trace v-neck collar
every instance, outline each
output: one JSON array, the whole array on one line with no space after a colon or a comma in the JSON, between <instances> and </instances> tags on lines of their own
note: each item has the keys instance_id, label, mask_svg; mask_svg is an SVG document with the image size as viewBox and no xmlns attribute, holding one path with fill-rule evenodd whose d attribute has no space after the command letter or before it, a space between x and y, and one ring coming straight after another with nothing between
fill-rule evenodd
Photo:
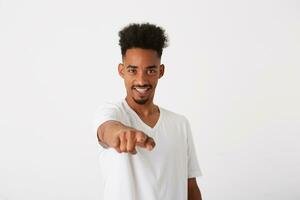
<instances>
[{"instance_id":1,"label":"v-neck collar","mask_svg":"<svg viewBox=\"0 0 300 200\"><path fill-rule=\"evenodd\" d=\"M153 128L151 127L143 121L135 111L130 107L125 99L123 99L123 102L125 106L129 111L130 112L135 116L142 126L143 126L149 130L152 131L156 130L159 126L161 122L163 115L163 109L159 106L158 105L159 111L159 117L156 123Z\"/></svg>"}]
</instances>

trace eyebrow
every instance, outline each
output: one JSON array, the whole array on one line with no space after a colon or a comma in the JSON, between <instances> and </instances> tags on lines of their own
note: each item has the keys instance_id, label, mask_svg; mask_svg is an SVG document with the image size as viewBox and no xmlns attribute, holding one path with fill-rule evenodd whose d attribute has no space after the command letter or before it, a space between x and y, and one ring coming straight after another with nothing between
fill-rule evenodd
<instances>
[{"instance_id":1,"label":"eyebrow","mask_svg":"<svg viewBox=\"0 0 300 200\"><path fill-rule=\"evenodd\" d=\"M135 69L139 67L133 65L129 65L125 68L134 68ZM158 67L155 65L150 65L152 66L148 66L147 69L151 69L156 68Z\"/></svg>"},{"instance_id":2,"label":"eyebrow","mask_svg":"<svg viewBox=\"0 0 300 200\"><path fill-rule=\"evenodd\" d=\"M157 68L157 66L153 65L152 66L148 66L147 69L150 69Z\"/></svg>"},{"instance_id":3,"label":"eyebrow","mask_svg":"<svg viewBox=\"0 0 300 200\"><path fill-rule=\"evenodd\" d=\"M138 68L138 67L133 65L129 65L125 68Z\"/></svg>"}]
</instances>

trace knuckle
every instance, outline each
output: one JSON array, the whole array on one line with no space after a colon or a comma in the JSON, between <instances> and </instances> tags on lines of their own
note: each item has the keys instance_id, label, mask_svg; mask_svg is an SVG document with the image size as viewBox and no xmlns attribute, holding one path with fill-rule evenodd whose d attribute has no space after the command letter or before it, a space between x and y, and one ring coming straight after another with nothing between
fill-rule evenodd
<instances>
[{"instance_id":1,"label":"knuckle","mask_svg":"<svg viewBox=\"0 0 300 200\"><path fill-rule=\"evenodd\" d=\"M130 152L134 151L134 147L129 147L127 150Z\"/></svg>"},{"instance_id":2,"label":"knuckle","mask_svg":"<svg viewBox=\"0 0 300 200\"><path fill-rule=\"evenodd\" d=\"M117 137L121 139L124 137L124 132L123 131L119 133Z\"/></svg>"},{"instance_id":3,"label":"knuckle","mask_svg":"<svg viewBox=\"0 0 300 200\"><path fill-rule=\"evenodd\" d=\"M129 151L128 149L128 153L133 153L133 150Z\"/></svg>"},{"instance_id":4,"label":"knuckle","mask_svg":"<svg viewBox=\"0 0 300 200\"><path fill-rule=\"evenodd\" d=\"M132 137L136 135L136 131L135 130L131 130L130 133L131 138Z\"/></svg>"},{"instance_id":5,"label":"knuckle","mask_svg":"<svg viewBox=\"0 0 300 200\"><path fill-rule=\"evenodd\" d=\"M119 146L119 139L118 138L114 138L111 145L113 146L111 147L115 147L114 148Z\"/></svg>"},{"instance_id":6,"label":"knuckle","mask_svg":"<svg viewBox=\"0 0 300 200\"><path fill-rule=\"evenodd\" d=\"M125 138L127 134L127 131L123 131L120 136L123 138Z\"/></svg>"},{"instance_id":7,"label":"knuckle","mask_svg":"<svg viewBox=\"0 0 300 200\"><path fill-rule=\"evenodd\" d=\"M120 147L120 151L122 152L126 152L126 148L122 147Z\"/></svg>"},{"instance_id":8,"label":"knuckle","mask_svg":"<svg viewBox=\"0 0 300 200\"><path fill-rule=\"evenodd\" d=\"M116 148L118 145L116 141L115 140L112 144L112 147Z\"/></svg>"},{"instance_id":9,"label":"knuckle","mask_svg":"<svg viewBox=\"0 0 300 200\"><path fill-rule=\"evenodd\" d=\"M148 136L142 132L139 132L139 137L141 141L141 142L145 142L146 141Z\"/></svg>"},{"instance_id":10,"label":"knuckle","mask_svg":"<svg viewBox=\"0 0 300 200\"><path fill-rule=\"evenodd\" d=\"M132 147L128 149L128 153L129 152L133 154L137 151L136 150L135 147Z\"/></svg>"},{"instance_id":11,"label":"knuckle","mask_svg":"<svg viewBox=\"0 0 300 200\"><path fill-rule=\"evenodd\" d=\"M131 131L128 132L127 137L128 138L133 138L135 136L135 132L131 130Z\"/></svg>"}]
</instances>

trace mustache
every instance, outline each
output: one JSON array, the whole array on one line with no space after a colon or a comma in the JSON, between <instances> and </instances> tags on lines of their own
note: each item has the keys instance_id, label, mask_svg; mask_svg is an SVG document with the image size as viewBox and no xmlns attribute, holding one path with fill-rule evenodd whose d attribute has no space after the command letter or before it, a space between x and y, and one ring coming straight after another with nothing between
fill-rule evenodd
<instances>
[{"instance_id":1,"label":"mustache","mask_svg":"<svg viewBox=\"0 0 300 200\"><path fill-rule=\"evenodd\" d=\"M133 90L135 87L144 88L148 88L148 86L151 90L152 86L153 85L148 84L144 84L146 85L133 85L132 88Z\"/></svg>"}]
</instances>

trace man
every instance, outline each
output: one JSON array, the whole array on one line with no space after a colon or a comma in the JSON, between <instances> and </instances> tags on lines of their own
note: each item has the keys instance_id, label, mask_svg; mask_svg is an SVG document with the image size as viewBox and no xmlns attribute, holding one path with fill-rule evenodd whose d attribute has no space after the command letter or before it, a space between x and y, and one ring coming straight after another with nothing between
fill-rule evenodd
<instances>
[{"instance_id":1,"label":"man","mask_svg":"<svg viewBox=\"0 0 300 200\"><path fill-rule=\"evenodd\" d=\"M153 100L158 81L164 74L165 67L161 62L162 51L167 45L167 39L164 29L152 24L144 23L142 24L130 24L122 29L119 33L119 43L121 47L122 61L118 67L118 73L124 80L127 93L125 99L114 103L107 103L99 107L95 115L94 127L97 132L98 141L102 150L100 155L101 171L104 183L103 190L104 200L111 200L201 200L201 195L195 177L201 175L196 155L189 122L183 115L177 114L154 104Z\"/></svg>"}]
</instances>

